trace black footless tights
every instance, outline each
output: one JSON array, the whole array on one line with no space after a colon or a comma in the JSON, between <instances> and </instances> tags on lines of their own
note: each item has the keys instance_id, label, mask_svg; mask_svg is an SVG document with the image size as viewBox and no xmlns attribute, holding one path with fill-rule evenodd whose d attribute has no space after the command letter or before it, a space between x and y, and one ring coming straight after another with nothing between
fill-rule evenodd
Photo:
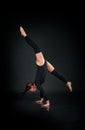
<instances>
[{"instance_id":1,"label":"black footless tights","mask_svg":"<svg viewBox=\"0 0 85 130\"><path fill-rule=\"evenodd\" d=\"M58 73L55 69L50 73L62 81L66 84L67 82L66 78L62 75L62 74Z\"/></svg>"},{"instance_id":2,"label":"black footless tights","mask_svg":"<svg viewBox=\"0 0 85 130\"><path fill-rule=\"evenodd\" d=\"M26 35L25 39L28 44L34 49L35 54L40 52L40 49L38 45L34 42L27 36Z\"/></svg>"}]
</instances>

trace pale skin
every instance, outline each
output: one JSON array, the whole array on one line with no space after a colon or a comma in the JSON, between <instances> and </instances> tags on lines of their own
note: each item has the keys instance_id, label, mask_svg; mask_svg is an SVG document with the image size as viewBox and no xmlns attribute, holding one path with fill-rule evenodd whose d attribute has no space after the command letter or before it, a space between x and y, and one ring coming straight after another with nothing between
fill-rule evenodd
<instances>
[{"instance_id":1,"label":"pale skin","mask_svg":"<svg viewBox=\"0 0 85 130\"><path fill-rule=\"evenodd\" d=\"M44 65L45 60L42 52L37 53L35 55L36 59L36 63L39 67L40 66ZM46 59L46 64L48 72L52 72L54 70L54 66L48 61ZM24 27L20 26L20 32L23 37L26 37L27 35L27 34L23 28ZM66 84L66 85L70 91L71 93L72 91L72 84L69 80ZM32 92L35 92L37 89L36 85L34 85L36 84L32 85L30 90L28 91ZM45 105L41 105L44 107L46 107L50 105L50 104L49 100L47 100ZM43 100L43 98L40 98L42 99L35 102L41 104L42 104Z\"/></svg>"}]
</instances>

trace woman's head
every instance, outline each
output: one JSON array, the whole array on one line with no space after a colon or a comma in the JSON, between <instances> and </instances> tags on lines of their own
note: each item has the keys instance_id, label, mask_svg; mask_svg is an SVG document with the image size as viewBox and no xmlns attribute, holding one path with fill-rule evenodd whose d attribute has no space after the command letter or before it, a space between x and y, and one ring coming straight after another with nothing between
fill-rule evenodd
<instances>
[{"instance_id":1,"label":"woman's head","mask_svg":"<svg viewBox=\"0 0 85 130\"><path fill-rule=\"evenodd\" d=\"M36 85L34 85L36 84L32 82L28 82L26 85L26 89L31 92L35 92L37 89Z\"/></svg>"}]
</instances>

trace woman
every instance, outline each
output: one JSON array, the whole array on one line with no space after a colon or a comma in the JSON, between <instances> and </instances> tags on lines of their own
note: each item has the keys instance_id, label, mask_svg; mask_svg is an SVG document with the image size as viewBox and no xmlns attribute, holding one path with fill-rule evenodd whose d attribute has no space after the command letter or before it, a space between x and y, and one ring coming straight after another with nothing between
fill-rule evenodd
<instances>
[{"instance_id":1,"label":"woman","mask_svg":"<svg viewBox=\"0 0 85 130\"><path fill-rule=\"evenodd\" d=\"M29 45L33 48L35 54L36 60L36 64L37 70L35 80L34 82L28 82L26 85L26 87L23 93L22 91L22 95L23 94L28 91L33 92L34 92L38 89L40 92L40 100L37 100L36 103L41 104L42 104L42 107L45 107L50 106L50 102L46 94L42 85L45 81L46 76L47 72L47 71L51 73L51 74L55 76L65 83L68 88L70 91L71 93L72 91L72 85L71 87L72 83L69 81L68 81L61 75L57 72L56 71L53 65L45 59L43 54L38 45L35 43L30 39L25 31L21 25L20 28L21 37L22 35L28 44Z\"/></svg>"}]
</instances>

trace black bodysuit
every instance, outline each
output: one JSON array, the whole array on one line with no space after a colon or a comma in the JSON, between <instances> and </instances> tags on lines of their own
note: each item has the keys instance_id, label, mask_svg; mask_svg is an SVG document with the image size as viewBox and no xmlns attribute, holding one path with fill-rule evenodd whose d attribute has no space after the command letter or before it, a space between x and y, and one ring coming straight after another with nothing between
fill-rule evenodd
<instances>
[{"instance_id":1,"label":"black bodysuit","mask_svg":"<svg viewBox=\"0 0 85 130\"><path fill-rule=\"evenodd\" d=\"M40 96L42 99L43 97L45 101L48 99L46 94L42 85L45 81L46 76L47 72L46 61L43 66L40 66L36 65L37 67L37 71L35 79L35 84L39 90L40 92Z\"/></svg>"}]
</instances>

